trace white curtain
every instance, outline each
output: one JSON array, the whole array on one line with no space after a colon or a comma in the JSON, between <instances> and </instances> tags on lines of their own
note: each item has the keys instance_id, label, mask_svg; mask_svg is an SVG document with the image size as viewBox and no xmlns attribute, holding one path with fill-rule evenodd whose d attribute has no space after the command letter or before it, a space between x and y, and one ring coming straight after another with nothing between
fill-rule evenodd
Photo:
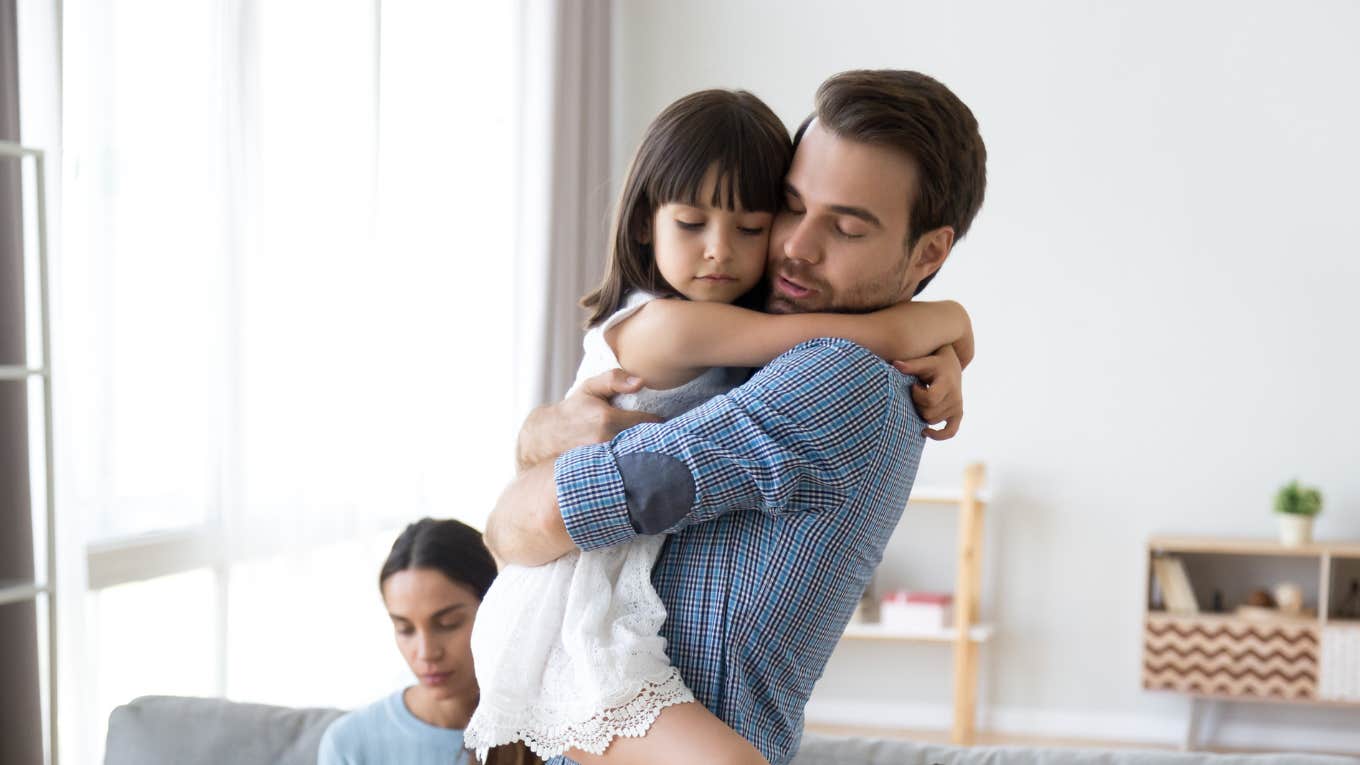
<instances>
[{"instance_id":1,"label":"white curtain","mask_svg":"<svg viewBox=\"0 0 1360 765\"><path fill-rule=\"evenodd\" d=\"M582 296L599 283L607 254L609 218L611 210L609 147L611 116L611 7L608 0L541 0L528 3L525 17L524 152L520 175L524 202L518 227L523 238L517 284L523 292L523 310L516 336L520 407L526 407L560 399L571 383L581 358Z\"/></svg>"},{"instance_id":2,"label":"white curtain","mask_svg":"<svg viewBox=\"0 0 1360 765\"><path fill-rule=\"evenodd\" d=\"M514 432L528 407L562 395L579 359L581 313L575 303L600 274L608 212L609 3L562 0L474 4L376 0L178 0L153 3L67 0L62 5L61 245L56 276L58 504L63 521L63 744L72 761L96 760L108 708L143 692L200 694L284 704L358 705L396 687L405 677L377 598L376 572L396 529L423 514L481 522L513 469Z\"/></svg>"}]
</instances>

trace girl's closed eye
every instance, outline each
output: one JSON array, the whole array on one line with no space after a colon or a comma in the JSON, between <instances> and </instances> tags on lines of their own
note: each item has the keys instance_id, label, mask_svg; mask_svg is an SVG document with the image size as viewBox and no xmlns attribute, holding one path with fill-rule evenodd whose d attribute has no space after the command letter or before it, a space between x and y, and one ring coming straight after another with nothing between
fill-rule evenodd
<instances>
[{"instance_id":1,"label":"girl's closed eye","mask_svg":"<svg viewBox=\"0 0 1360 765\"><path fill-rule=\"evenodd\" d=\"M696 231L701 229L706 225L705 221L696 221L677 218L675 222L681 229L689 231Z\"/></svg>"},{"instance_id":2,"label":"girl's closed eye","mask_svg":"<svg viewBox=\"0 0 1360 765\"><path fill-rule=\"evenodd\" d=\"M766 231L764 226L739 226L738 229L740 233L750 236L757 236L762 234Z\"/></svg>"}]
</instances>

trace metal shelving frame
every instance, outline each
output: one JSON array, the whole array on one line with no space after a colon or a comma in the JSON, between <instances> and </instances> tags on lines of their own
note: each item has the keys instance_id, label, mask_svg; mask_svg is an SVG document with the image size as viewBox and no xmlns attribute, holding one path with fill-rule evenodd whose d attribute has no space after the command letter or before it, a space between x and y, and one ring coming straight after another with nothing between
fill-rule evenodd
<instances>
[{"instance_id":1,"label":"metal shelving frame","mask_svg":"<svg viewBox=\"0 0 1360 765\"><path fill-rule=\"evenodd\" d=\"M0 582L0 605L45 599L47 630L46 661L47 665L46 702L47 764L57 765L57 684L56 547L52 397L51 333L45 169L44 151L0 140L0 157L22 161L29 157L34 161L37 231L37 247L41 348L41 367L0 365L0 384L16 383L26 384L35 377L41 381L42 396L45 492L45 572L42 581L34 580Z\"/></svg>"}]
</instances>

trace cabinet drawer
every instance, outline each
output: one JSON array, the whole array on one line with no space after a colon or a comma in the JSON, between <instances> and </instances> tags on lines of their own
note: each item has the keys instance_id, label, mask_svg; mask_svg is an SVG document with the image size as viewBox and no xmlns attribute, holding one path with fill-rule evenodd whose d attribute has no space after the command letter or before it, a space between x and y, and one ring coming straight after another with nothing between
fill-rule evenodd
<instances>
[{"instance_id":1,"label":"cabinet drawer","mask_svg":"<svg viewBox=\"0 0 1360 765\"><path fill-rule=\"evenodd\" d=\"M1144 641L1143 686L1148 689L1220 696L1280 699L1314 699L1318 696L1319 637L1317 624L1257 621L1218 616L1187 617L1153 613L1147 616Z\"/></svg>"},{"instance_id":2,"label":"cabinet drawer","mask_svg":"<svg viewBox=\"0 0 1360 765\"><path fill-rule=\"evenodd\" d=\"M1360 702L1360 625L1349 624L1344 626L1330 625L1324 628L1322 634L1320 697L1326 700Z\"/></svg>"}]
</instances>

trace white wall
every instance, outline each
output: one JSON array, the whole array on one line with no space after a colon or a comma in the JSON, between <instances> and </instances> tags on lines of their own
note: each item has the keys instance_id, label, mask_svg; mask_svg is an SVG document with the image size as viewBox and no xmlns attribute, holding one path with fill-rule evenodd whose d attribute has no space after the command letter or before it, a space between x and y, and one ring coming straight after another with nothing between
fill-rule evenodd
<instances>
[{"instance_id":1,"label":"white wall","mask_svg":"<svg viewBox=\"0 0 1360 765\"><path fill-rule=\"evenodd\" d=\"M980 218L925 296L960 299L973 314L980 355L966 375L966 421L958 439L927 448L920 484L952 483L967 460L986 460L997 492L990 518L985 613L1000 624L1001 636L984 650L984 724L1015 731L1120 738L1177 737L1186 702L1139 690L1143 544L1155 532L1270 536L1272 490L1295 475L1322 488L1327 503L1317 531L1326 538L1360 538L1360 404L1356 404L1360 267L1360 5L1349 2L1070 2L983 3L621 0L617 3L615 166L618 176L648 120L670 100L700 87L743 87L766 99L791 126L806 116L816 84L835 71L865 67L917 68L940 78L970 104L980 122L990 153L988 195ZM835 655L809 709L813 717L944 724L948 654L934 647L850 646ZM1226 711L1217 737L1228 744L1284 743L1360 750L1360 711L1239 706ZM927 533L946 549L953 541L939 519L915 514L906 519L890 552L909 557ZM888 666L903 679L896 688L881 682Z\"/></svg>"}]
</instances>

